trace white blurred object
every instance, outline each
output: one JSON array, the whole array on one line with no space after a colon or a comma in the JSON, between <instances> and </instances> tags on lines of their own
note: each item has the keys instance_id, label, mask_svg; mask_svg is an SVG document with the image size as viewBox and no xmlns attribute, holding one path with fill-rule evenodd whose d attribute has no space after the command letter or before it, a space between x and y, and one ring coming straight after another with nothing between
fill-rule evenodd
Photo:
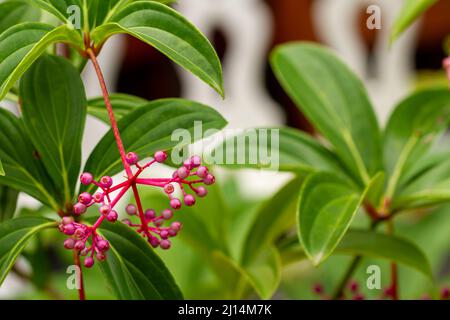
<instances>
[{"instance_id":1,"label":"white blurred object","mask_svg":"<svg viewBox=\"0 0 450 320\"><path fill-rule=\"evenodd\" d=\"M417 23L402 35L392 47L388 49L388 42L392 24L404 1L380 0L314 0L312 13L316 31L322 41L327 45L335 49L343 59L364 81L381 123L385 123L394 105L409 92L414 75L414 56L418 28ZM377 30L377 37L373 54L373 65L368 64L369 53L364 44L358 27L358 22L361 12L366 12L368 5L375 5L381 7L381 30ZM373 70L373 77L368 71Z\"/></svg>"}]
</instances>

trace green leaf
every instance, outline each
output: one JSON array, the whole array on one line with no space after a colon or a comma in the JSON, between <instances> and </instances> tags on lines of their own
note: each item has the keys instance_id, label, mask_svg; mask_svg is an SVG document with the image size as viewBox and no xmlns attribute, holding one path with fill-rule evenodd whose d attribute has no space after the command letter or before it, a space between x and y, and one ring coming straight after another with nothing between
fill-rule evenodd
<instances>
[{"instance_id":1,"label":"green leaf","mask_svg":"<svg viewBox=\"0 0 450 320\"><path fill-rule=\"evenodd\" d=\"M124 94L111 94L110 99L116 120L120 120L122 117L135 109L148 103L148 101L144 99L135 96ZM88 102L88 113L97 118L101 120L109 125L110 123L108 113L102 96L97 98L91 99Z\"/></svg>"},{"instance_id":2,"label":"green leaf","mask_svg":"<svg viewBox=\"0 0 450 320\"><path fill-rule=\"evenodd\" d=\"M394 22L390 37L390 43L392 43L423 13L439 0L405 0L403 6Z\"/></svg>"},{"instance_id":3,"label":"green leaf","mask_svg":"<svg viewBox=\"0 0 450 320\"><path fill-rule=\"evenodd\" d=\"M122 118L118 123L124 145L127 151L132 151L137 153L141 159L151 156L158 150L169 150L175 146L179 146L193 143L195 139L205 138L193 134L195 123L201 121L203 132L213 128L220 129L226 125L226 122L218 112L211 108L201 104L181 99L164 99L152 102L135 110ZM100 177L104 175L112 175L123 170L119 153L115 144L113 133L110 130L102 139L91 154L86 164L85 171L90 172L96 177ZM175 130L186 130L186 133L190 133L191 141L183 141L173 140L171 136Z\"/></svg>"},{"instance_id":4,"label":"green leaf","mask_svg":"<svg viewBox=\"0 0 450 320\"><path fill-rule=\"evenodd\" d=\"M16 208L19 192L13 189L6 186L1 186L0 184L0 223L5 221L11 219L14 215Z\"/></svg>"},{"instance_id":5,"label":"green leaf","mask_svg":"<svg viewBox=\"0 0 450 320\"><path fill-rule=\"evenodd\" d=\"M15 83L40 55L42 55L49 45L58 42L63 42L77 46L82 47L83 43L81 36L75 31L64 25L56 28L52 26L40 23L25 23L12 27L0 35L0 100L4 98L10 89Z\"/></svg>"},{"instance_id":6,"label":"green leaf","mask_svg":"<svg viewBox=\"0 0 450 320\"><path fill-rule=\"evenodd\" d=\"M33 197L55 210L58 210L58 194L46 173L46 171L28 136L25 131L23 122L7 110L0 108L0 157L3 161L5 172L5 176L0 176L0 184L9 186L14 189L23 191Z\"/></svg>"},{"instance_id":7,"label":"green leaf","mask_svg":"<svg viewBox=\"0 0 450 320\"><path fill-rule=\"evenodd\" d=\"M174 10L167 6L156 2L151 1L141 2L131 3L118 12L105 24L100 26L93 30L91 37L97 47L104 43L106 39L115 34L122 33L127 33L156 48L175 62L191 72L209 85L223 96L224 95L222 73L220 62L216 53L207 38L187 20Z\"/></svg>"},{"instance_id":8,"label":"green leaf","mask_svg":"<svg viewBox=\"0 0 450 320\"><path fill-rule=\"evenodd\" d=\"M384 148L385 166L388 176L392 176L388 190L389 196L393 195L397 186L401 187L404 182L404 177L409 175L408 171L415 167L417 162L425 155L433 143L446 129L450 119L450 92L446 89L431 89L414 93L403 101L396 107L389 120L384 133Z\"/></svg>"},{"instance_id":9,"label":"green leaf","mask_svg":"<svg viewBox=\"0 0 450 320\"><path fill-rule=\"evenodd\" d=\"M296 129L286 128L258 128L244 131L238 135L228 139L216 148L216 153L219 152L224 155L224 166L232 168L265 168L274 170L291 171L298 173L310 173L318 170L342 173L343 169L333 153L307 134Z\"/></svg>"},{"instance_id":10,"label":"green leaf","mask_svg":"<svg viewBox=\"0 0 450 320\"><path fill-rule=\"evenodd\" d=\"M355 189L349 182L329 173L316 173L307 178L302 188L298 203L298 214L297 216L299 237L307 255L314 265L318 265L330 255L339 243L345 234L358 210L365 196Z\"/></svg>"},{"instance_id":11,"label":"green leaf","mask_svg":"<svg viewBox=\"0 0 450 320\"><path fill-rule=\"evenodd\" d=\"M355 256L359 255L374 258L380 258L399 263L411 267L424 274L431 280L433 277L430 265L426 256L418 246L406 239L396 236L379 233L374 231L356 230L349 230L341 242L336 248L335 253ZM287 264L305 259L307 257L298 242L284 248L282 252L283 263Z\"/></svg>"},{"instance_id":12,"label":"green leaf","mask_svg":"<svg viewBox=\"0 0 450 320\"><path fill-rule=\"evenodd\" d=\"M4 176L5 174L2 162L1 161L0 159L0 176Z\"/></svg>"},{"instance_id":13,"label":"green leaf","mask_svg":"<svg viewBox=\"0 0 450 320\"><path fill-rule=\"evenodd\" d=\"M56 222L44 218L36 217L28 217L22 218L12 219L0 224L0 285L2 284L8 273L13 266L17 258L24 248L28 241L32 236L45 229L49 228L56 227Z\"/></svg>"},{"instance_id":14,"label":"green leaf","mask_svg":"<svg viewBox=\"0 0 450 320\"><path fill-rule=\"evenodd\" d=\"M307 43L293 43L277 47L271 57L272 67L281 84L300 109L312 123L334 147L336 152L342 160L349 172L352 172L357 180L365 185L369 183L370 177L382 168L380 134L375 114L362 83L338 58L327 49L318 45Z\"/></svg>"},{"instance_id":15,"label":"green leaf","mask_svg":"<svg viewBox=\"0 0 450 320\"><path fill-rule=\"evenodd\" d=\"M9 28L20 23L25 22L38 21L40 17L40 11L36 8L30 5L24 1L9 1L0 3L0 34L7 30Z\"/></svg>"},{"instance_id":16,"label":"green leaf","mask_svg":"<svg viewBox=\"0 0 450 320\"><path fill-rule=\"evenodd\" d=\"M28 72L23 76L20 86L23 108L23 120L27 131L57 189L64 193L65 204L71 204L81 165L81 145L86 115L86 98L83 84L78 72L66 59L55 56L45 55L35 62Z\"/></svg>"},{"instance_id":17,"label":"green leaf","mask_svg":"<svg viewBox=\"0 0 450 320\"><path fill-rule=\"evenodd\" d=\"M144 239L132 229L121 223L104 223L100 230L101 232L110 243L110 249L107 254L107 258L105 262L99 263L107 281L119 299L136 300L153 299L183 299L182 294L169 271L158 256Z\"/></svg>"}]
</instances>

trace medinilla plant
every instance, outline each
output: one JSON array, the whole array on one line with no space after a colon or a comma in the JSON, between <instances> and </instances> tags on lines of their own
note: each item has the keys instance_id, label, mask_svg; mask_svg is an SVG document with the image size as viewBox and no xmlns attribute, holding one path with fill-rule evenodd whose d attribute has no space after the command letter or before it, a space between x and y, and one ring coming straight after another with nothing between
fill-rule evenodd
<instances>
[{"instance_id":1,"label":"medinilla plant","mask_svg":"<svg viewBox=\"0 0 450 320\"><path fill-rule=\"evenodd\" d=\"M450 115L450 91L445 87L416 92L407 97L395 107L385 128L381 130L363 84L330 50L316 44L299 42L282 45L274 50L271 57L272 68L285 90L317 130L315 136L290 128L271 128L279 130L279 170L295 173L299 177L276 195L273 202L279 204L269 212L279 222L272 225L272 235L259 242L276 246L282 261L294 261L307 258L317 267L335 253L346 253L355 256L332 296L340 299L362 256L381 257L391 261L391 281L387 294L394 299L398 299L398 278L397 263L408 265L423 273L431 280L433 276L425 253L412 242L396 235L394 220L401 215L419 211L425 212L450 201L450 168L448 144L443 136L448 126ZM267 148L246 140L233 138L217 148L231 159L245 152L261 155L259 148ZM358 212L364 212L369 219L366 230L350 228ZM262 162L250 163L247 158L247 163L228 166L239 167L266 168L268 163ZM293 236L292 228L295 223L297 236ZM235 141L247 141L240 144Z\"/></svg>"},{"instance_id":2,"label":"medinilla plant","mask_svg":"<svg viewBox=\"0 0 450 320\"><path fill-rule=\"evenodd\" d=\"M67 236L63 247L73 251L73 264L81 269L92 267L97 260L106 280L119 299L182 299L182 294L168 270L151 248L170 249L172 239L180 232L182 225L179 221L170 222L176 210L194 205L197 199L208 195L205 186L213 184L216 180L198 156L189 156L169 177L149 178L146 174L154 165L170 161L170 150L179 143L170 139L174 129L194 130L194 122L201 120L203 127L219 129L225 126L225 120L213 109L195 102L178 99L168 99L149 102L125 95L109 95L97 57L106 41L115 34L128 34L156 48L176 63L193 73L223 96L221 65L217 56L209 42L192 24L164 3L169 1L93 0L32 0L28 1L8 1L0 3L0 100L5 98L17 102L19 116L0 108L0 155L4 169L4 176L0 177L2 204L0 231L0 285L14 265L16 260L32 238L47 229L57 230ZM111 127L92 152L81 171L81 145L87 113L109 123ZM13 218L18 191L27 193L51 210L50 218L37 215L25 215ZM80 72L89 60L94 66L103 94L101 99L87 100ZM166 196L166 206L159 211L143 206L138 187L149 186L160 189ZM118 222L117 202L130 192L133 201L124 210L131 218ZM82 272L77 281L80 300L85 298ZM55 44L63 44L68 54L64 57L56 55ZM91 206L97 213L86 219L83 215ZM45 10L47 19L50 23L42 23L40 16ZM112 176L123 171L125 176L113 181ZM80 29L73 21L80 20Z\"/></svg>"}]
</instances>

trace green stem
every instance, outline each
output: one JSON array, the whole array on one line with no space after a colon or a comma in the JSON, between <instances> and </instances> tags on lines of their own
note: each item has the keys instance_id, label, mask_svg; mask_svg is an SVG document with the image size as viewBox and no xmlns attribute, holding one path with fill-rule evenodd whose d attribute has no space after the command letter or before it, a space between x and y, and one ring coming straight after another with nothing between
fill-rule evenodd
<instances>
[{"instance_id":1,"label":"green stem","mask_svg":"<svg viewBox=\"0 0 450 320\"><path fill-rule=\"evenodd\" d=\"M333 300L336 300L342 298L343 296L344 291L349 281L353 274L356 270L362 259L362 256L355 256L348 267L344 275L336 289L332 297Z\"/></svg>"}]
</instances>

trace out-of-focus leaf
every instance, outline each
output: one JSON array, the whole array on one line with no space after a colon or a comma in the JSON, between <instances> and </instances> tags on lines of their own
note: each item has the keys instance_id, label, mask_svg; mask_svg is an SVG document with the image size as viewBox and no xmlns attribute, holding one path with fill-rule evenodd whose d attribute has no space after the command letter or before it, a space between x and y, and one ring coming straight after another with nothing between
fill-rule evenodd
<instances>
[{"instance_id":1,"label":"out-of-focus leaf","mask_svg":"<svg viewBox=\"0 0 450 320\"><path fill-rule=\"evenodd\" d=\"M109 98L113 108L114 113L116 120L120 120L124 116L138 107L142 106L148 103L148 101L144 99L135 96L124 94L111 94ZM88 102L88 113L97 118L101 120L109 125L110 123L108 113L102 96L97 98L91 99Z\"/></svg>"},{"instance_id":2,"label":"out-of-focus leaf","mask_svg":"<svg viewBox=\"0 0 450 320\"><path fill-rule=\"evenodd\" d=\"M38 21L40 17L40 12L38 9L24 1L8 1L0 3L0 34L7 30L9 28L15 25L19 24L23 22L29 22Z\"/></svg>"},{"instance_id":3,"label":"out-of-focus leaf","mask_svg":"<svg viewBox=\"0 0 450 320\"><path fill-rule=\"evenodd\" d=\"M94 42L97 46L105 42L107 38L115 34L124 33L128 34L156 48L175 62L195 75L209 85L220 94L224 96L222 73L220 61L212 46L205 36L194 26L176 11L165 5L152 1L131 3L120 10L105 24L94 29L91 35Z\"/></svg>"},{"instance_id":4,"label":"out-of-focus leaf","mask_svg":"<svg viewBox=\"0 0 450 320\"><path fill-rule=\"evenodd\" d=\"M49 228L56 227L56 222L48 219L37 217L28 217L22 218L12 219L0 224L0 285L2 284L6 276L14 264L17 258L24 248L28 241L32 236L45 229Z\"/></svg>"},{"instance_id":5,"label":"out-of-focus leaf","mask_svg":"<svg viewBox=\"0 0 450 320\"><path fill-rule=\"evenodd\" d=\"M16 209L18 194L19 196L19 192L14 189L10 188L9 187L0 185L0 223L7 220L11 219L14 215Z\"/></svg>"},{"instance_id":6,"label":"out-of-focus leaf","mask_svg":"<svg viewBox=\"0 0 450 320\"><path fill-rule=\"evenodd\" d=\"M292 43L277 47L274 51L271 58L271 65L277 77L284 88L300 109L312 123L334 147L336 152L346 167L362 185L367 185L370 181L370 177L382 169L382 158L380 132L375 114L362 82L355 76L351 70L326 48L311 43Z\"/></svg>"},{"instance_id":7,"label":"out-of-focus leaf","mask_svg":"<svg viewBox=\"0 0 450 320\"><path fill-rule=\"evenodd\" d=\"M23 76L20 87L23 108L23 120L28 133L57 189L63 193L65 202L61 205L71 204L81 165L81 142L83 134L86 116L86 98L83 84L78 72L67 60L56 56L45 55L35 62L28 72Z\"/></svg>"},{"instance_id":8,"label":"out-of-focus leaf","mask_svg":"<svg viewBox=\"0 0 450 320\"><path fill-rule=\"evenodd\" d=\"M100 231L110 243L110 249L107 254L107 260L99 264L104 274L106 280L119 299L133 300L154 299L183 299L182 294L169 271L161 260L146 241L137 233L127 226L121 223L104 223L101 228Z\"/></svg>"}]
</instances>

